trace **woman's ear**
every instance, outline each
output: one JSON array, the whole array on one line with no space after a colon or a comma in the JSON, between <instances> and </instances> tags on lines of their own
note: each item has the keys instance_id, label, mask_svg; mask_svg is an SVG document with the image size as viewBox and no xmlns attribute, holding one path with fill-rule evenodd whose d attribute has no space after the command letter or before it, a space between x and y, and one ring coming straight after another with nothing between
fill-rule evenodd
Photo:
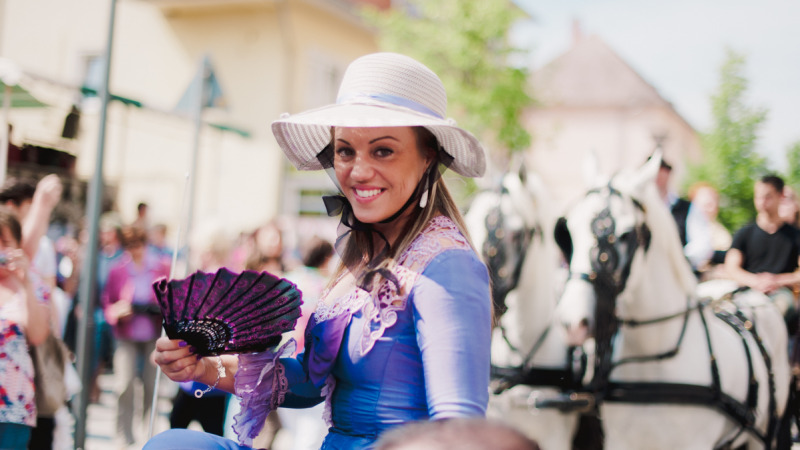
<instances>
[{"instance_id":1,"label":"woman's ear","mask_svg":"<svg viewBox=\"0 0 800 450\"><path fill-rule=\"evenodd\" d=\"M436 159L437 155L437 150L430 148L426 148L425 153L425 166L428 167L430 166L432 162Z\"/></svg>"}]
</instances>

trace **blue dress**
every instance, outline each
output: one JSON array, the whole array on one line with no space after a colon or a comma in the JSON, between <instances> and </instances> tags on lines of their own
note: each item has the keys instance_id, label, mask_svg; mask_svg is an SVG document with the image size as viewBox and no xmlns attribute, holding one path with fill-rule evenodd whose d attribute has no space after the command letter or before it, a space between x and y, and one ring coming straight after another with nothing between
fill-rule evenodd
<instances>
[{"instance_id":1,"label":"blue dress","mask_svg":"<svg viewBox=\"0 0 800 450\"><path fill-rule=\"evenodd\" d=\"M289 358L295 348L292 341L275 352L241 355L235 381L237 395L242 396L242 411L236 418L234 427L243 445L248 445L260 430L269 411L276 407L307 407L326 400L326 419L330 426L322 449L369 449L384 431L409 421L461 417L483 416L487 407L490 358L491 306L487 271L450 219L439 215L390 267L394 280L385 279L370 292L355 288L339 299L321 302L309 321L305 351L296 358ZM167 432L155 437L145 449L174 448L177 441L186 444L186 436L165 442L163 447L153 445ZM205 448L243 448L229 442L210 444Z\"/></svg>"}]
</instances>

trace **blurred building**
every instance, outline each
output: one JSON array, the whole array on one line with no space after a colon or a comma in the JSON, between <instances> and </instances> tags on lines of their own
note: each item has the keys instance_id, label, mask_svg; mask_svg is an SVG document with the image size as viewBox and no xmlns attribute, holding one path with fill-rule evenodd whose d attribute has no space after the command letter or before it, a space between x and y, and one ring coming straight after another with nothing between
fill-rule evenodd
<instances>
[{"instance_id":1,"label":"blurred building","mask_svg":"<svg viewBox=\"0 0 800 450\"><path fill-rule=\"evenodd\" d=\"M117 0L112 58L104 169L110 200L126 221L133 221L137 203L148 202L150 221L168 223L174 231L181 220L185 180L191 165L195 127L192 118L192 95L186 94L204 56L208 57L219 96L204 112L199 144L194 224L211 217L235 233L252 228L277 215L304 211L312 215L324 211L318 192L334 187L323 173L299 173L290 168L274 140L268 125L283 112L292 113L333 101L346 65L356 57L377 50L373 31L361 20L358 10L362 2L388 8L388 1L346 0ZM26 75L26 88L47 107L12 109L8 120L14 125L11 141L17 147L35 146L73 155L71 170L77 179L89 180L95 167L100 106L97 94L101 87L111 0L83 0L75 3L58 0L6 0L0 3L0 56L14 61Z\"/></svg>"},{"instance_id":2,"label":"blurred building","mask_svg":"<svg viewBox=\"0 0 800 450\"><path fill-rule=\"evenodd\" d=\"M591 150L596 154L602 174L610 175L624 168L634 168L642 165L657 146L661 146L666 160L674 167L671 182L678 184L685 172L686 162L699 157L701 153L699 138L696 132L659 93L601 39L596 36L584 36L575 23L572 46L563 54L533 73L531 81L537 104L526 113L527 127L534 137L529 159L563 210L585 191L581 162Z\"/></svg>"}]
</instances>

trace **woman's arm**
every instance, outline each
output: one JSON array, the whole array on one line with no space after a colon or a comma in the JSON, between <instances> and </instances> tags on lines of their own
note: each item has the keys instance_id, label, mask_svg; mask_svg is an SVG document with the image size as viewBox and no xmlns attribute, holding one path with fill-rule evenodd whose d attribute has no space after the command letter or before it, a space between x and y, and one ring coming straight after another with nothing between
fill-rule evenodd
<instances>
[{"instance_id":1,"label":"woman's arm","mask_svg":"<svg viewBox=\"0 0 800 450\"><path fill-rule=\"evenodd\" d=\"M25 332L28 343L34 346L38 345L44 342L50 332L50 309L49 302L39 298L36 293L33 280L30 278L33 276L29 271L29 260L22 249L16 249L8 256L8 260L1 270L7 270L18 280L20 292L25 297L26 313L26 330Z\"/></svg>"},{"instance_id":2,"label":"woman's arm","mask_svg":"<svg viewBox=\"0 0 800 450\"><path fill-rule=\"evenodd\" d=\"M418 346L421 350L429 413L433 419L468 416L483 416L487 408L490 362L491 318L491 304L488 271L471 250L450 250L436 257L428 266L415 286L412 293Z\"/></svg>"},{"instance_id":3,"label":"woman's arm","mask_svg":"<svg viewBox=\"0 0 800 450\"><path fill-rule=\"evenodd\" d=\"M39 240L46 233L52 211L60 200L63 188L60 180L58 176L54 174L49 174L41 179L38 183L36 187L29 211L22 225L23 237L22 241L23 249L30 260L33 260L39 246Z\"/></svg>"}]
</instances>

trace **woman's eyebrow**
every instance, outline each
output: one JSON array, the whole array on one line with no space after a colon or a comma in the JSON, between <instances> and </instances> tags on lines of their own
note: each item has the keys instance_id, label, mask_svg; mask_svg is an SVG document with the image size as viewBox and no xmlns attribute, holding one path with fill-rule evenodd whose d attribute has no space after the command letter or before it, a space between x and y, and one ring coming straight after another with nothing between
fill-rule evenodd
<instances>
[{"instance_id":1,"label":"woman's eyebrow","mask_svg":"<svg viewBox=\"0 0 800 450\"><path fill-rule=\"evenodd\" d=\"M383 136L375 138L369 141L369 144L372 144L380 140L385 139L391 139L399 142L399 141L396 137L389 135L385 136ZM347 140L341 138L337 138L337 141L341 142L348 145L353 145L346 141Z\"/></svg>"},{"instance_id":2,"label":"woman's eyebrow","mask_svg":"<svg viewBox=\"0 0 800 450\"><path fill-rule=\"evenodd\" d=\"M397 141L399 140L393 136L389 135L385 136L384 136L376 138L368 142L371 144L383 139L391 139Z\"/></svg>"}]
</instances>

